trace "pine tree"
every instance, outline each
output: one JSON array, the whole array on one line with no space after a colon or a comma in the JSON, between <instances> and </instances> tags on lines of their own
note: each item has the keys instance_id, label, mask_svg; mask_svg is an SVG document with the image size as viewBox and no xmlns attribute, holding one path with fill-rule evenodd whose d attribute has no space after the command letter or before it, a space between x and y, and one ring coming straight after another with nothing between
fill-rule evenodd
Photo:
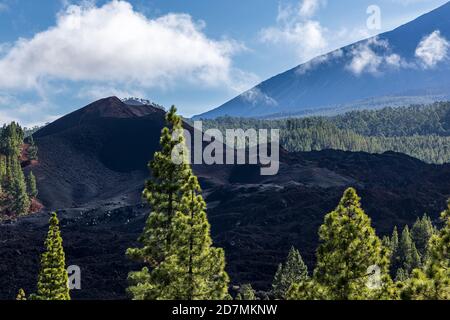
<instances>
[{"instance_id":1,"label":"pine tree","mask_svg":"<svg viewBox=\"0 0 450 320\"><path fill-rule=\"evenodd\" d=\"M382 241L382 245L386 248L387 248L391 249L392 245L391 243L391 239L390 237L385 235L384 237L383 235Z\"/></svg>"},{"instance_id":2,"label":"pine tree","mask_svg":"<svg viewBox=\"0 0 450 320\"><path fill-rule=\"evenodd\" d=\"M318 284L316 280L312 279L307 279L294 284L290 288L286 294L286 300L327 300L331 299L332 295L327 289L327 288Z\"/></svg>"},{"instance_id":3,"label":"pine tree","mask_svg":"<svg viewBox=\"0 0 450 320\"><path fill-rule=\"evenodd\" d=\"M422 258L422 262L426 260L426 256L428 249L428 244L430 239L435 232L435 229L432 222L430 218L426 214L420 219L418 218L411 230L411 235L412 239L415 244L420 256Z\"/></svg>"},{"instance_id":4,"label":"pine tree","mask_svg":"<svg viewBox=\"0 0 450 320\"><path fill-rule=\"evenodd\" d=\"M409 274L402 268L399 268L396 273L395 281L397 282L401 282L405 281L409 278Z\"/></svg>"},{"instance_id":5,"label":"pine tree","mask_svg":"<svg viewBox=\"0 0 450 320\"><path fill-rule=\"evenodd\" d=\"M236 296L236 300L250 301L257 300L256 293L252 287L251 284L245 284L240 287L238 295Z\"/></svg>"},{"instance_id":6,"label":"pine tree","mask_svg":"<svg viewBox=\"0 0 450 320\"><path fill-rule=\"evenodd\" d=\"M28 138L29 147L28 147L27 151L27 155L29 160L38 160L38 154L37 156L38 150L38 148L35 143L34 139L32 135L31 134Z\"/></svg>"},{"instance_id":7,"label":"pine tree","mask_svg":"<svg viewBox=\"0 0 450 320\"><path fill-rule=\"evenodd\" d=\"M329 298L338 300L387 298L393 295L392 282L388 274L388 250L382 246L381 241L376 235L374 230L371 226L371 221L361 208L360 199L353 188L349 188L345 192L337 208L325 217L325 221L319 231L319 235L321 243L317 252L317 264L314 274L314 278L320 286L325 287ZM373 265L380 269L380 288L370 290L366 284L369 276L368 272Z\"/></svg>"},{"instance_id":8,"label":"pine tree","mask_svg":"<svg viewBox=\"0 0 450 320\"><path fill-rule=\"evenodd\" d=\"M169 127L163 130L161 139L162 151L155 154L155 159L151 164L152 173L155 179L148 182L144 193L152 206L152 211L143 234L139 240L145 245L142 249L129 249L128 254L132 257L137 258L148 264L151 270L147 267L138 272L130 272L129 279L131 284L129 291L135 299L193 300L224 299L228 297L228 276L225 270L225 260L223 250L212 247L209 225L206 214L206 204L203 199L198 181L194 175L187 161L187 151L182 133L182 121L176 114L176 110L173 106L167 117ZM173 154L181 155L179 160L173 161Z\"/></svg>"},{"instance_id":9,"label":"pine tree","mask_svg":"<svg viewBox=\"0 0 450 320\"><path fill-rule=\"evenodd\" d=\"M221 300L227 298L229 277L225 271L225 259L223 250L212 247L212 242L210 234L210 228L205 211L206 205L200 193L200 188L197 178L192 175L183 189L185 193L182 200L182 210L176 213L173 223L173 240L166 260L155 269L154 273L168 275L162 278L170 280L159 291L159 297L171 300Z\"/></svg>"},{"instance_id":10,"label":"pine tree","mask_svg":"<svg viewBox=\"0 0 450 320\"><path fill-rule=\"evenodd\" d=\"M396 275L397 271L401 266L399 259L398 251L399 247L399 239L398 230L396 226L395 225L390 242L390 257L391 273L392 275Z\"/></svg>"},{"instance_id":11,"label":"pine tree","mask_svg":"<svg viewBox=\"0 0 450 320\"><path fill-rule=\"evenodd\" d=\"M414 243L413 243L410 232L408 226L405 226L401 236L398 249L396 255L396 262L398 260L399 268L402 268L404 272L408 275L412 272L412 270L420 266L420 257Z\"/></svg>"},{"instance_id":12,"label":"pine tree","mask_svg":"<svg viewBox=\"0 0 450 320\"><path fill-rule=\"evenodd\" d=\"M176 114L176 108L172 107L166 117L168 127L163 129L160 142L161 146L161 151L155 153L154 160L150 162L149 166L153 179L147 181L143 195L147 200L151 207L152 211L146 223L143 233L139 239L143 246L140 248L131 248L127 250L127 255L132 259L146 263L151 267L156 267L165 259L171 240L171 224L176 212L180 210L182 194L182 187L186 180L189 174L189 167L186 163L176 164L172 161L172 152L176 146L184 143L184 137L178 133L182 130L182 121Z\"/></svg>"},{"instance_id":13,"label":"pine tree","mask_svg":"<svg viewBox=\"0 0 450 320\"><path fill-rule=\"evenodd\" d=\"M27 192L27 188L25 178L22 169L18 160L16 159L11 161L12 166L13 178L13 182L14 210L17 215L24 215L28 213L31 205Z\"/></svg>"},{"instance_id":14,"label":"pine tree","mask_svg":"<svg viewBox=\"0 0 450 320\"><path fill-rule=\"evenodd\" d=\"M14 165L13 158L11 157L7 157L6 160L6 171L4 181L5 191L10 194L13 194L15 190L15 183L13 169Z\"/></svg>"},{"instance_id":15,"label":"pine tree","mask_svg":"<svg viewBox=\"0 0 450 320\"><path fill-rule=\"evenodd\" d=\"M1 190L4 183L5 183L4 180L6 176L7 168L6 161L6 157L0 153L0 188Z\"/></svg>"},{"instance_id":16,"label":"pine tree","mask_svg":"<svg viewBox=\"0 0 450 320\"><path fill-rule=\"evenodd\" d=\"M53 213L49 222L49 229L46 241L45 242L46 251L41 255L41 263L38 281L38 291L32 298L36 300L70 300L68 280L68 274L65 267L65 254L59 228L59 221L56 213Z\"/></svg>"},{"instance_id":17,"label":"pine tree","mask_svg":"<svg viewBox=\"0 0 450 320\"><path fill-rule=\"evenodd\" d=\"M19 301L23 301L27 300L26 297L26 295L23 289L20 289L17 295L16 300Z\"/></svg>"},{"instance_id":18,"label":"pine tree","mask_svg":"<svg viewBox=\"0 0 450 320\"><path fill-rule=\"evenodd\" d=\"M448 201L447 208L441 215L442 219L445 223L443 228L436 234L431 237L429 244L428 259L424 270L418 269L414 270L411 278L405 287L402 292L402 299L409 299L432 300L450 300L450 200Z\"/></svg>"},{"instance_id":19,"label":"pine tree","mask_svg":"<svg viewBox=\"0 0 450 320\"><path fill-rule=\"evenodd\" d=\"M398 250L399 241L399 237L397 227L394 227L394 230L391 238L390 245L391 252L394 253Z\"/></svg>"},{"instance_id":20,"label":"pine tree","mask_svg":"<svg viewBox=\"0 0 450 320\"><path fill-rule=\"evenodd\" d=\"M280 264L274 278L272 286L272 293L275 299L286 299L286 294L289 289L294 283L298 283L308 279L308 270L306 265L303 261L299 251L292 247L290 250L285 264Z\"/></svg>"},{"instance_id":21,"label":"pine tree","mask_svg":"<svg viewBox=\"0 0 450 320\"><path fill-rule=\"evenodd\" d=\"M38 194L36 179L32 171L31 170L28 176L27 183L27 185L28 193L31 198L36 198Z\"/></svg>"}]
</instances>

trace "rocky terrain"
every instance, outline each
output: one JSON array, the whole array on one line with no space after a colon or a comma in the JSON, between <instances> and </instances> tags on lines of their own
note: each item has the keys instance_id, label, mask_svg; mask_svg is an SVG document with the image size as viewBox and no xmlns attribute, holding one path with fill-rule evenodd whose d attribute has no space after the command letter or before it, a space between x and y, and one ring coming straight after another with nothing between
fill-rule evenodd
<instances>
[{"instance_id":1,"label":"rocky terrain","mask_svg":"<svg viewBox=\"0 0 450 320\"><path fill-rule=\"evenodd\" d=\"M80 265L82 272L82 290L71 293L75 299L126 299L126 273L141 267L125 259L125 249L135 245L150 209L140 199L145 179L149 177L146 164L158 147L160 132L164 124L164 111L150 106L130 106L114 97L98 101L47 126L34 135L39 151L39 163L32 165L38 181L39 199L45 206L43 212L0 226L0 299L14 299L18 289L23 287L28 293L35 290L39 257L47 229L48 212L58 210L68 265ZM353 186L359 190L365 210L371 217L379 235L390 233L394 226L413 222L426 211L436 221L450 194L450 165L429 165L405 155L393 153L378 155L327 150L308 153L288 153L282 150L279 175L262 177L257 166L194 166L194 170L200 178L208 205L208 212L215 244L225 249L232 284L251 283L259 290L268 290L277 265L284 259L291 245L297 246L310 268L314 263L314 252L317 242L317 231L325 214L335 207L346 187Z\"/></svg>"}]
</instances>

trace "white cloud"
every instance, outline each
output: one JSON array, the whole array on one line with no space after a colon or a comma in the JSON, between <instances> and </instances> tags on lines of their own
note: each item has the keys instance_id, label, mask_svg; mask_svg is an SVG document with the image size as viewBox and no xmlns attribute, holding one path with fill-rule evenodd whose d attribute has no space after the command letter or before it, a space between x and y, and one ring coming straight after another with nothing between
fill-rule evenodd
<instances>
[{"instance_id":1,"label":"white cloud","mask_svg":"<svg viewBox=\"0 0 450 320\"><path fill-rule=\"evenodd\" d=\"M204 22L194 22L188 14L168 14L155 19L150 19L139 13L126 1L113 0L100 8L92 4L71 5L59 14L56 25L43 32L37 33L32 39L21 39L3 51L0 61L0 88L21 89L36 89L44 82L57 79L75 81L130 83L144 88L173 86L178 82L190 82L207 86L227 85L234 82L231 56L244 48L233 40L212 40L203 33Z\"/></svg>"},{"instance_id":2,"label":"white cloud","mask_svg":"<svg viewBox=\"0 0 450 320\"><path fill-rule=\"evenodd\" d=\"M367 38L371 35L367 28L352 28L354 29L341 28L337 30L330 30L314 17L320 9L327 5L327 0L300 0L293 4L291 3L287 4L279 3L277 21L276 25L261 29L259 35L259 39L264 43L279 45L294 51L300 62L305 62L355 41Z\"/></svg>"},{"instance_id":3,"label":"white cloud","mask_svg":"<svg viewBox=\"0 0 450 320\"><path fill-rule=\"evenodd\" d=\"M395 68L393 69L406 68L414 69L423 68L433 68L440 62L444 60L448 57L448 51L450 47L450 43L436 30L422 39L415 50L415 59L408 61L396 53L391 52L391 48L386 40L381 40L377 37L362 42L354 46L351 52L352 59L346 68L356 75L367 73L377 74L388 68Z\"/></svg>"},{"instance_id":4,"label":"white cloud","mask_svg":"<svg viewBox=\"0 0 450 320\"><path fill-rule=\"evenodd\" d=\"M423 38L416 49L415 54L425 68L432 68L436 66L440 62L447 58L448 51L450 44L445 37L441 36L440 30L436 30L427 36Z\"/></svg>"},{"instance_id":5,"label":"white cloud","mask_svg":"<svg viewBox=\"0 0 450 320\"><path fill-rule=\"evenodd\" d=\"M250 103L254 106L261 104L265 105L274 106L278 105L278 102L274 99L263 92L262 92L260 88L256 87L247 91L241 95L241 99L242 99L246 102Z\"/></svg>"},{"instance_id":6,"label":"white cloud","mask_svg":"<svg viewBox=\"0 0 450 320\"><path fill-rule=\"evenodd\" d=\"M320 8L326 4L326 0L299 0L297 4L279 2L278 9L277 22L282 23L290 23L293 19L295 20L300 18L303 19L311 18Z\"/></svg>"},{"instance_id":7,"label":"white cloud","mask_svg":"<svg viewBox=\"0 0 450 320\"><path fill-rule=\"evenodd\" d=\"M375 37L354 46L352 50L352 59L347 68L352 72L357 75L359 75L366 72L371 73L377 73L380 66L384 60L384 58L375 52L375 48L380 48L384 49L388 47L387 41L381 41Z\"/></svg>"},{"instance_id":8,"label":"white cloud","mask_svg":"<svg viewBox=\"0 0 450 320\"><path fill-rule=\"evenodd\" d=\"M344 53L342 49L338 49L336 50L331 52L331 53L319 56L301 65L296 69L296 73L300 75L303 75L310 71L314 70L315 69L319 66L324 64L328 64L335 61L340 58L344 56Z\"/></svg>"},{"instance_id":9,"label":"white cloud","mask_svg":"<svg viewBox=\"0 0 450 320\"><path fill-rule=\"evenodd\" d=\"M297 53L300 58L306 60L311 58L324 51L327 47L327 42L323 34L324 30L319 21L310 21L300 22L288 27L283 28L271 27L263 29L260 35L261 40L266 43L294 45Z\"/></svg>"},{"instance_id":10,"label":"white cloud","mask_svg":"<svg viewBox=\"0 0 450 320\"><path fill-rule=\"evenodd\" d=\"M261 41L265 43L288 45L294 47L297 54L300 59L305 60L311 59L319 54L324 52L328 45L324 35L327 31L318 21L311 19L320 7L326 3L322 0L301 0L295 5L290 4L284 5L281 2L278 9L277 24L278 25L262 29L259 36Z\"/></svg>"},{"instance_id":11,"label":"white cloud","mask_svg":"<svg viewBox=\"0 0 450 320\"><path fill-rule=\"evenodd\" d=\"M300 5L299 10L300 15L304 17L312 17L318 10L322 5L326 5L324 0L303 0Z\"/></svg>"},{"instance_id":12,"label":"white cloud","mask_svg":"<svg viewBox=\"0 0 450 320\"><path fill-rule=\"evenodd\" d=\"M385 58L387 64L398 68L399 67L400 67L402 63L402 59L400 55L396 54L391 54Z\"/></svg>"},{"instance_id":13,"label":"white cloud","mask_svg":"<svg viewBox=\"0 0 450 320\"><path fill-rule=\"evenodd\" d=\"M120 88L113 85L103 85L99 84L99 85L86 86L82 87L79 91L78 98L86 98L90 100L98 100L107 97L112 96L116 96L120 98L135 97L144 97L147 95L141 90L132 88L128 90L125 88Z\"/></svg>"},{"instance_id":14,"label":"white cloud","mask_svg":"<svg viewBox=\"0 0 450 320\"><path fill-rule=\"evenodd\" d=\"M364 73L378 74L386 70L404 68L415 68L414 64L408 62L397 53L393 53L387 40L383 40L376 37L359 43L354 46L350 53L352 59L346 67L347 69L356 75Z\"/></svg>"}]
</instances>

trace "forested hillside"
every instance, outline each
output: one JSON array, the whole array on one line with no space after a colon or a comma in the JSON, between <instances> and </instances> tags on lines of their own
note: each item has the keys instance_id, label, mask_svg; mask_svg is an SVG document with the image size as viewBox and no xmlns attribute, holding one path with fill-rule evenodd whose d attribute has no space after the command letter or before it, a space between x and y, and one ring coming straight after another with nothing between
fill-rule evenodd
<instances>
[{"instance_id":1,"label":"forested hillside","mask_svg":"<svg viewBox=\"0 0 450 320\"><path fill-rule=\"evenodd\" d=\"M442 102L426 106L421 105L397 108L385 108L380 110L364 111L354 111L346 114L333 117L317 117L274 120L261 120L242 118L223 117L212 120L204 120L203 125L204 129L213 128L219 128L224 133L226 129L239 128L247 129L252 128L277 128L281 130L281 142L283 147L289 151L318 151L326 149L332 149L348 151L360 151L372 153L382 153L388 151L404 153L430 163L442 164L450 161L450 102Z\"/></svg>"},{"instance_id":2,"label":"forested hillside","mask_svg":"<svg viewBox=\"0 0 450 320\"><path fill-rule=\"evenodd\" d=\"M24 144L25 131L19 125L14 122L8 125L4 125L0 132L0 221L6 218L12 218L27 214L35 210L37 205L35 201L38 193L35 178L31 170L26 177L22 169L22 163L30 162L37 160L37 148L31 135L27 140L27 144Z\"/></svg>"}]
</instances>

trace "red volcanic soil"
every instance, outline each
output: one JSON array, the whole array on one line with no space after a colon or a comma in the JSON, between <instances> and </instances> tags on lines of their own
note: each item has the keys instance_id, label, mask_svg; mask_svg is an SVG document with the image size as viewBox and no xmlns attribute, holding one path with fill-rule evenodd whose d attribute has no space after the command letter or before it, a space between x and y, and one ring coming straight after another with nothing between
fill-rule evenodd
<instances>
[{"instance_id":1,"label":"red volcanic soil","mask_svg":"<svg viewBox=\"0 0 450 320\"><path fill-rule=\"evenodd\" d=\"M44 209L44 207L41 202L37 199L32 199L31 202L30 212L33 213L35 213L39 212Z\"/></svg>"}]
</instances>

